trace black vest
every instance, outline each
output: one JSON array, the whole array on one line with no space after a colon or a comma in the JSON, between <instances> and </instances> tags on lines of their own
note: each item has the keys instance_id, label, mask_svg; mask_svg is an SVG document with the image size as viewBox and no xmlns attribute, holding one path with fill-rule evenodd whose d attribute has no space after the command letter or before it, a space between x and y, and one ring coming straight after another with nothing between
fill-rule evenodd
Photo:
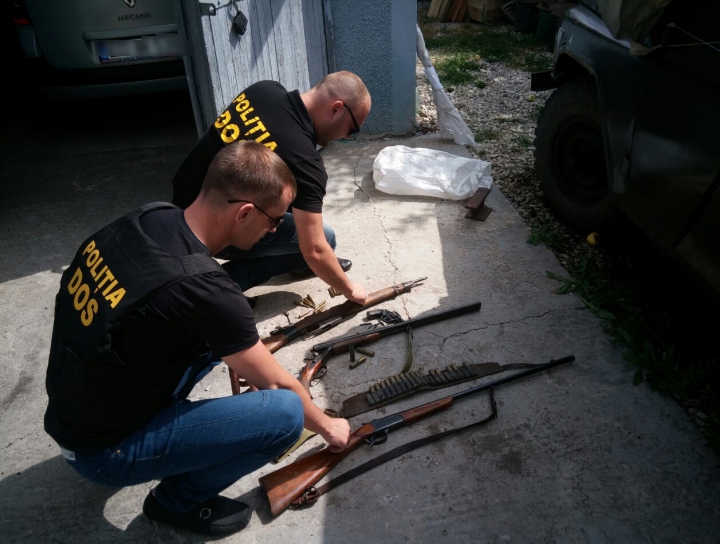
<instances>
[{"instance_id":1,"label":"black vest","mask_svg":"<svg viewBox=\"0 0 720 544\"><path fill-rule=\"evenodd\" d=\"M113 443L119 423L125 422L127 435L138 428L139 422L128 421L121 402L108 401L108 391L131 390L130 384L142 378L136 370L125 364L111 348L111 336L123 323L127 316L160 291L187 277L214 272L225 273L221 266L207 254L194 254L183 257L177 257L165 251L142 231L139 220L143 214L156 209L176 207L167 203L152 203L144 206L120 218L91 236L82 244L70 266L62 275L60 290L56 297L54 325L46 382L49 404L45 416L45 430L61 445L73 451L91 453Z\"/></svg>"}]
</instances>

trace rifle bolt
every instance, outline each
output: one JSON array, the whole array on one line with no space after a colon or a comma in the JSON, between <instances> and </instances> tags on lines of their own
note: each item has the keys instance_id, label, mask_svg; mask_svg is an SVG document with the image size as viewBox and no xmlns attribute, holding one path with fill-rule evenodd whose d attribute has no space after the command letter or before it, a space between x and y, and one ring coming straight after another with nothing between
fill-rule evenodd
<instances>
[{"instance_id":1,"label":"rifle bolt","mask_svg":"<svg viewBox=\"0 0 720 544\"><path fill-rule=\"evenodd\" d=\"M362 357L361 357L355 361L350 363L349 367L351 368L349 369L353 369L365 362L367 358L364 356Z\"/></svg>"},{"instance_id":2,"label":"rifle bolt","mask_svg":"<svg viewBox=\"0 0 720 544\"><path fill-rule=\"evenodd\" d=\"M358 347L359 348L355 348L359 353L372 357L375 355L375 352L366 348Z\"/></svg>"}]
</instances>

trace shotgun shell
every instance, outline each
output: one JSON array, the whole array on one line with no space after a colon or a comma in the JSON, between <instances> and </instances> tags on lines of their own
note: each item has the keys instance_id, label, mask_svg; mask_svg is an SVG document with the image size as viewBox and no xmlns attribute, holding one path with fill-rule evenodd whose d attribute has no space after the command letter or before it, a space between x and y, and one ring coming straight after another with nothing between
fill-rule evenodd
<instances>
[{"instance_id":1,"label":"shotgun shell","mask_svg":"<svg viewBox=\"0 0 720 544\"><path fill-rule=\"evenodd\" d=\"M371 398L372 402L369 403L371 404L375 404L381 401L380 397L377 395L376 390L377 392L377 387L378 386L374 385L372 386L371 386L368 393Z\"/></svg>"},{"instance_id":2,"label":"shotgun shell","mask_svg":"<svg viewBox=\"0 0 720 544\"><path fill-rule=\"evenodd\" d=\"M459 367L459 371L467 378L473 377L472 376L472 374L469 368L467 367L467 363L463 363L462 366Z\"/></svg>"},{"instance_id":3,"label":"shotgun shell","mask_svg":"<svg viewBox=\"0 0 720 544\"><path fill-rule=\"evenodd\" d=\"M330 297L333 298L340 295L341 294L338 290L333 287L330 287L328 290Z\"/></svg>"},{"instance_id":4,"label":"shotgun shell","mask_svg":"<svg viewBox=\"0 0 720 544\"><path fill-rule=\"evenodd\" d=\"M394 395L398 395L402 393L402 390L397 383L396 377L392 375L389 379L389 386Z\"/></svg>"},{"instance_id":5,"label":"shotgun shell","mask_svg":"<svg viewBox=\"0 0 720 544\"><path fill-rule=\"evenodd\" d=\"M380 395L382 400L386 400L388 398L392 396L391 390L390 390L388 385L388 381L386 378L378 387L378 391Z\"/></svg>"},{"instance_id":6,"label":"shotgun shell","mask_svg":"<svg viewBox=\"0 0 720 544\"><path fill-rule=\"evenodd\" d=\"M461 379L461 376L451 367L454 365L449 365L446 369L446 373L448 373L451 377L452 381L457 381Z\"/></svg>"},{"instance_id":7,"label":"shotgun shell","mask_svg":"<svg viewBox=\"0 0 720 544\"><path fill-rule=\"evenodd\" d=\"M372 357L375 355L375 352L366 348L358 347L356 349L359 353Z\"/></svg>"},{"instance_id":8,"label":"shotgun shell","mask_svg":"<svg viewBox=\"0 0 720 544\"><path fill-rule=\"evenodd\" d=\"M360 365L366 361L366 357L364 356L362 357L361 357L349 365L350 369L353 369Z\"/></svg>"},{"instance_id":9,"label":"shotgun shell","mask_svg":"<svg viewBox=\"0 0 720 544\"><path fill-rule=\"evenodd\" d=\"M414 385L405 374L401 374L397 376L399 380L400 380L403 385L406 392L411 390L414 389Z\"/></svg>"}]
</instances>

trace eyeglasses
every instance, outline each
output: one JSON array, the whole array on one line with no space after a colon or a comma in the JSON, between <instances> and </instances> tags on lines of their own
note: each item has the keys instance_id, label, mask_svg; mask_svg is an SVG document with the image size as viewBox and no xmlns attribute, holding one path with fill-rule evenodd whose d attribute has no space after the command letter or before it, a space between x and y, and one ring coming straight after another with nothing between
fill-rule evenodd
<instances>
[{"instance_id":1,"label":"eyeglasses","mask_svg":"<svg viewBox=\"0 0 720 544\"><path fill-rule=\"evenodd\" d=\"M273 223L273 229L277 229L284 220L285 216L278 218L274 218L267 213L258 206L251 201L243 200L227 200L228 203L249 203L253 205L256 209L268 217Z\"/></svg>"},{"instance_id":2,"label":"eyeglasses","mask_svg":"<svg viewBox=\"0 0 720 544\"><path fill-rule=\"evenodd\" d=\"M347 105L343 103L343 106L347 109L350 114L353 123L355 128L349 131L347 135L352 135L356 134L360 132L360 128L354 116L352 111Z\"/></svg>"}]
</instances>

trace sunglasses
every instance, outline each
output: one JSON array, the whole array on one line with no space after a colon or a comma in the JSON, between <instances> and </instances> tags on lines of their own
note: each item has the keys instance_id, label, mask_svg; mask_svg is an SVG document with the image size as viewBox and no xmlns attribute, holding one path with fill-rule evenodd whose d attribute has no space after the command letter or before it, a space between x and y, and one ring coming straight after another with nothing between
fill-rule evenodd
<instances>
[{"instance_id":1,"label":"sunglasses","mask_svg":"<svg viewBox=\"0 0 720 544\"><path fill-rule=\"evenodd\" d=\"M268 217L273 223L273 228L277 229L284 220L285 216L278 218L274 218L267 213L258 206L251 201L243 200L227 200L228 203L249 203L253 205L256 209Z\"/></svg>"},{"instance_id":2,"label":"sunglasses","mask_svg":"<svg viewBox=\"0 0 720 544\"><path fill-rule=\"evenodd\" d=\"M354 116L352 111L347 105L343 103L343 106L347 109L350 114L353 123L355 128L349 131L347 135L352 135L357 134L360 132L360 128Z\"/></svg>"}]
</instances>

